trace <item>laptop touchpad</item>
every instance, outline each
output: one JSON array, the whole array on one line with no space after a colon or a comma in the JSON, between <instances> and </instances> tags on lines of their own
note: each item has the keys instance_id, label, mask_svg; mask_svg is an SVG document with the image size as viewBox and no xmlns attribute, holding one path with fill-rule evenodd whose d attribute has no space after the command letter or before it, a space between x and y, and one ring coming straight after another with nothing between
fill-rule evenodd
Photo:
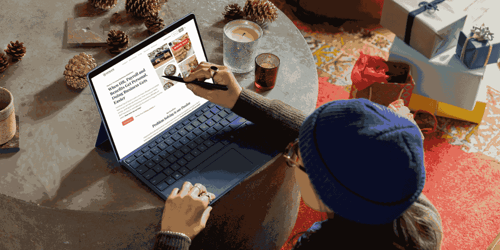
<instances>
[{"instance_id":1,"label":"laptop touchpad","mask_svg":"<svg viewBox=\"0 0 500 250\"><path fill-rule=\"evenodd\" d=\"M211 163L203 169L199 171L199 174L187 179L193 184L200 183L206 187L208 191L213 193L217 196L236 183L239 179L239 175L248 174L255 166L250 161L234 149L231 149ZM208 161L213 161L211 157Z\"/></svg>"}]
</instances>

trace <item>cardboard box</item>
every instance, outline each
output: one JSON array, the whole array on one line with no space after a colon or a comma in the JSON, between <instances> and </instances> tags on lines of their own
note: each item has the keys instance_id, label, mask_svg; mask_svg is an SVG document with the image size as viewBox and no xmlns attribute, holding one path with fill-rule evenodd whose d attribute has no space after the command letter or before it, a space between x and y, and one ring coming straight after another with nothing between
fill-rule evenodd
<instances>
[{"instance_id":1,"label":"cardboard box","mask_svg":"<svg viewBox=\"0 0 500 250\"><path fill-rule=\"evenodd\" d=\"M473 110L486 68L470 69L463 64L456 55L456 49L452 48L438 56L429 59L396 37L390 50L389 61L402 62L410 64L410 72L415 82L413 93L432 99L468 110Z\"/></svg>"},{"instance_id":2,"label":"cardboard box","mask_svg":"<svg viewBox=\"0 0 500 250\"><path fill-rule=\"evenodd\" d=\"M463 4L453 2L448 0L436 5L438 9L431 14L427 11L417 14L413 20L413 23L409 22L409 14L417 10L423 10L418 4L423 3L421 0L385 0L384 3L380 24L394 33L400 39L404 42L406 37L409 37L408 44L417 51L429 59L438 55L457 45L459 32L463 30L467 15L463 10Z\"/></svg>"}]
</instances>

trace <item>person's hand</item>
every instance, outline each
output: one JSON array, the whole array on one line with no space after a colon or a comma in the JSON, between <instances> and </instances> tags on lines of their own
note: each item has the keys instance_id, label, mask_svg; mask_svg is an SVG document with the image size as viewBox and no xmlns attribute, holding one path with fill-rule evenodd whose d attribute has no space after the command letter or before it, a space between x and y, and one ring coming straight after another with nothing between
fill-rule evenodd
<instances>
[{"instance_id":1,"label":"person's hand","mask_svg":"<svg viewBox=\"0 0 500 250\"><path fill-rule=\"evenodd\" d=\"M213 207L209 206L209 199L206 194L210 195L210 200L215 200L215 194L207 192L206 187L198 183L196 183L194 187L190 182L185 181L180 192L178 188L174 188L165 203L165 207L163 212L161 224L161 231L167 231L184 233L185 234L192 239L202 230L204 229Z\"/></svg>"},{"instance_id":2,"label":"person's hand","mask_svg":"<svg viewBox=\"0 0 500 250\"><path fill-rule=\"evenodd\" d=\"M206 99L215 104L231 109L233 108L236 102L239 97L242 90L241 86L238 83L231 71L225 66L216 65L205 62L201 62L197 68L188 76L182 79L187 82L196 80L201 81L212 77L212 71L210 68L211 66L215 66L220 70L214 75L213 79L217 84L224 85L228 87L228 91L213 89L215 90L209 90L197 85L193 84L186 83L187 88L189 89L196 95Z\"/></svg>"}]
</instances>

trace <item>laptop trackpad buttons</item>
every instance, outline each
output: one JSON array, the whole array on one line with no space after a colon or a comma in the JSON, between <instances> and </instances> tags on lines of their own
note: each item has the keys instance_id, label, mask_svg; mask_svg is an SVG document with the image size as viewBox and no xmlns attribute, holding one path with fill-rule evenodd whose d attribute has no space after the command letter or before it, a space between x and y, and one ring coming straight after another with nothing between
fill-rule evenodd
<instances>
[{"instance_id":1,"label":"laptop trackpad buttons","mask_svg":"<svg viewBox=\"0 0 500 250\"><path fill-rule=\"evenodd\" d=\"M246 158L234 149L231 149L218 158L206 167L200 170L197 174L187 176L186 181L190 181L192 184L199 183L205 186L209 192L213 193L218 196L225 191L239 180L240 180L239 176L243 174L248 174L255 166ZM208 161L212 161L211 157Z\"/></svg>"}]
</instances>

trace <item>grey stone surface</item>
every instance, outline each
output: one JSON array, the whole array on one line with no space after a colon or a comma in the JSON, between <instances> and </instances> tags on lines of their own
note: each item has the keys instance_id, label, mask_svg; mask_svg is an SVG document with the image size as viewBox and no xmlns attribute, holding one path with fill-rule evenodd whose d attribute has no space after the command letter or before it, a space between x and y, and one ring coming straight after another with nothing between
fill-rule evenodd
<instances>
[{"instance_id":1,"label":"grey stone surface","mask_svg":"<svg viewBox=\"0 0 500 250\"><path fill-rule=\"evenodd\" d=\"M72 90L66 86L63 74L65 66L72 57L82 52L93 55L99 65L112 58L105 47L83 47L69 45L67 39L67 18L84 18L109 19L109 28L117 27L128 32L132 46L150 35L142 21L132 17L125 12L125 0L119 0L117 6L108 11L96 10L83 0L60 1L56 0L22 0L18 1L3 1L0 10L0 44L6 45L11 41L25 42L26 54L21 61L12 64L0 77L0 86L9 89L15 97L15 109L21 125L19 135L19 152L0 154L0 232L12 237L0 244L0 248L13 249L86 249L85 242L89 243L88 249L119 249L141 245L142 240L154 236L151 228L157 226L161 217L160 212L164 202L131 174L117 163L111 151L93 148L101 120L89 87L81 91ZM228 236L235 242L247 242L249 249L260 241L264 249L274 249L283 244L294 225L299 206L299 193L293 174L282 167L269 168L266 164L249 180L241 184L239 193L233 191L221 200L221 204L213 209L213 218L226 219L227 228L213 222L212 234L218 230L231 233L228 229L252 221L259 223L257 236ZM260 51L276 53L282 61L276 87L272 90L260 94L272 99L279 99L309 114L315 109L318 92L317 72L312 55L305 41L291 21L280 11L278 20L270 24L261 42ZM222 64L222 11L228 3L238 2L242 7L245 1L170 0L161 7L160 15L167 25L192 11L196 14L209 61L218 64ZM242 212L224 217L224 205L229 209L234 203L245 204L254 199L257 193L265 205L257 203L264 213L257 219ZM122 231L131 237L110 238L105 242L105 233L98 240L82 235L99 227L106 231L121 230L122 224L113 222L122 220L133 224ZM235 75L243 87L255 90L253 84L254 73ZM269 189L269 182L262 181L267 176L274 176L282 172L282 178ZM139 213L147 214L143 221L134 215ZM72 239L68 245L64 237ZM268 239L261 238L269 233Z\"/></svg>"}]
</instances>

